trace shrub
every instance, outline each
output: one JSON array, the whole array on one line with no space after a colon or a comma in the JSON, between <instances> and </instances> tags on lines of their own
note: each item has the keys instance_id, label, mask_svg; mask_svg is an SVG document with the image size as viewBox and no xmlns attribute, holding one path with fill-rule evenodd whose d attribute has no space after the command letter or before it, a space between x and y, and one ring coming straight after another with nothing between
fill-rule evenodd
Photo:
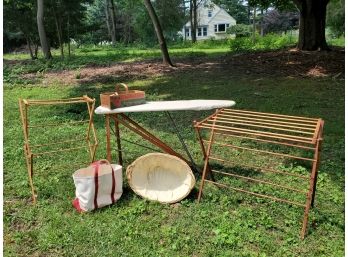
<instances>
[{"instance_id":1,"label":"shrub","mask_svg":"<svg viewBox=\"0 0 348 257\"><path fill-rule=\"evenodd\" d=\"M236 52L240 52L261 51L274 50L283 48L288 47L292 45L294 45L294 43L289 35L288 35L267 34L266 36L262 37L258 36L255 38L255 42L254 43L251 37L238 38L232 39L230 41L230 47L231 51Z\"/></svg>"},{"instance_id":2,"label":"shrub","mask_svg":"<svg viewBox=\"0 0 348 257\"><path fill-rule=\"evenodd\" d=\"M228 28L227 31L228 34L235 34L236 36L236 38L244 37L248 37L251 36L252 32L252 25L241 24L237 24Z\"/></svg>"}]
</instances>

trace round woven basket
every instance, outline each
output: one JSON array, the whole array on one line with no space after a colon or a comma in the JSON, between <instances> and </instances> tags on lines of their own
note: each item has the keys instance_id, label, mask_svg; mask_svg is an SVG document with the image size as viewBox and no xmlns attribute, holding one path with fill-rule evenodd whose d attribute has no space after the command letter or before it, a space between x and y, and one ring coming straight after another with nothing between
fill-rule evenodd
<instances>
[{"instance_id":1,"label":"round woven basket","mask_svg":"<svg viewBox=\"0 0 348 257\"><path fill-rule=\"evenodd\" d=\"M172 155L159 153L151 153L140 157L127 167L126 173L129 185L135 193L144 198L151 200L158 201L162 203L175 203L185 198L190 192L194 186L195 182L195 178L188 164L179 158Z\"/></svg>"}]
</instances>

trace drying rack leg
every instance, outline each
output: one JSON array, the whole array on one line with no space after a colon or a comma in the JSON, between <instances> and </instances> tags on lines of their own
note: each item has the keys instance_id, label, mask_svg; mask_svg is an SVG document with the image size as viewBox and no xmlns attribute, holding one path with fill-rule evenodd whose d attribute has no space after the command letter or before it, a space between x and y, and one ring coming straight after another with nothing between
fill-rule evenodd
<instances>
[{"instance_id":1,"label":"drying rack leg","mask_svg":"<svg viewBox=\"0 0 348 257\"><path fill-rule=\"evenodd\" d=\"M35 189L33 183L33 155L31 154L30 156L26 156L26 161L27 165L28 175L29 182L31 189L33 203L36 204L36 200Z\"/></svg>"}]
</instances>

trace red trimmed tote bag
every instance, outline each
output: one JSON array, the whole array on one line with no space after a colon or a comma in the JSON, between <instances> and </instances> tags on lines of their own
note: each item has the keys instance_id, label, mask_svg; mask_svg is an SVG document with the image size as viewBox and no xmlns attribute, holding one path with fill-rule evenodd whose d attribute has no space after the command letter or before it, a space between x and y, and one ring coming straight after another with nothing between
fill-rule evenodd
<instances>
[{"instance_id":1,"label":"red trimmed tote bag","mask_svg":"<svg viewBox=\"0 0 348 257\"><path fill-rule=\"evenodd\" d=\"M100 160L93 163L89 166L78 170L73 173L73 178L76 189L76 197L73 201L73 206L80 212L85 212L94 210L114 203L122 196L122 166L114 164L110 164L108 160Z\"/></svg>"}]
</instances>

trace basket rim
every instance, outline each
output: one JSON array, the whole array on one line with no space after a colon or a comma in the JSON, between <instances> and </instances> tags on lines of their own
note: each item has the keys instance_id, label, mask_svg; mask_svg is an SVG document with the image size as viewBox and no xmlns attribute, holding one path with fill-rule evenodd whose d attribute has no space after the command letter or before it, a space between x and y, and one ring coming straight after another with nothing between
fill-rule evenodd
<instances>
[{"instance_id":1,"label":"basket rim","mask_svg":"<svg viewBox=\"0 0 348 257\"><path fill-rule=\"evenodd\" d=\"M188 196L192 190L195 185L196 181L196 179L189 165L184 161L176 156L164 153L156 152L152 153L150 153L140 156L129 165L126 170L126 174L129 186L130 186L133 191L134 192L141 197L151 201L156 201L165 204L170 204L178 202L182 200ZM173 159L180 162L186 166L187 168L187 172L191 178L191 182L189 188L186 193L182 196L176 199L170 201L166 201L154 200L149 198L145 195L140 194L135 188L132 182L132 172L134 165L135 167L136 162L138 162L149 157L150 156L162 156Z\"/></svg>"}]
</instances>

